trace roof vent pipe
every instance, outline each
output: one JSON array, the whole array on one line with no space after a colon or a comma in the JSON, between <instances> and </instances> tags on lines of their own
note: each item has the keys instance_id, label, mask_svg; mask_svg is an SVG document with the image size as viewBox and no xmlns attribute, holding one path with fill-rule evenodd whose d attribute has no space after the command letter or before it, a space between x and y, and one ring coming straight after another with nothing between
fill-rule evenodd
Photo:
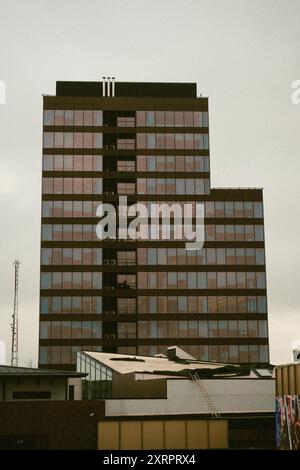
<instances>
[{"instance_id":1,"label":"roof vent pipe","mask_svg":"<svg viewBox=\"0 0 300 470\"><path fill-rule=\"evenodd\" d=\"M112 85L111 83L112 87L111 92L111 96L114 97L115 95L115 77L112 77Z\"/></svg>"},{"instance_id":2,"label":"roof vent pipe","mask_svg":"<svg viewBox=\"0 0 300 470\"><path fill-rule=\"evenodd\" d=\"M107 77L107 97L110 97L111 95L111 82L110 77Z\"/></svg>"},{"instance_id":3,"label":"roof vent pipe","mask_svg":"<svg viewBox=\"0 0 300 470\"><path fill-rule=\"evenodd\" d=\"M106 77L102 77L102 96L105 97L106 95Z\"/></svg>"}]
</instances>

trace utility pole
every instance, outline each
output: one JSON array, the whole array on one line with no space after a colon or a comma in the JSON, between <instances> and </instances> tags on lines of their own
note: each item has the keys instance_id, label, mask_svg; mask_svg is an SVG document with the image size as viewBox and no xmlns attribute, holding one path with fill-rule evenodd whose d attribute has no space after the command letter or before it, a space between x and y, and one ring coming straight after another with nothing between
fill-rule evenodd
<instances>
[{"instance_id":1,"label":"utility pole","mask_svg":"<svg viewBox=\"0 0 300 470\"><path fill-rule=\"evenodd\" d=\"M14 291L14 307L13 311L11 327L12 333L11 358L11 366L18 367L18 299L19 277L19 271L20 261L15 259L14 266L15 270Z\"/></svg>"}]
</instances>

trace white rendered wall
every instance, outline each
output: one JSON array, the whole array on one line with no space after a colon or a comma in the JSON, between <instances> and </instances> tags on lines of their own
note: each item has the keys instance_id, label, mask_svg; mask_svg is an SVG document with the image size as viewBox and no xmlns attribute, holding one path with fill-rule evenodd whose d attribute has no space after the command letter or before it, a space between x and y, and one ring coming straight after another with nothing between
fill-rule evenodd
<instances>
[{"instance_id":1,"label":"white rendered wall","mask_svg":"<svg viewBox=\"0 0 300 470\"><path fill-rule=\"evenodd\" d=\"M135 399L105 400L106 416L115 416L119 415L130 416L134 415L185 414L209 414L210 411L206 402L196 383L189 380L168 380L168 399ZM204 380L202 381L211 399L219 413L275 412L275 383L274 379L229 379L223 380Z\"/></svg>"}]
</instances>

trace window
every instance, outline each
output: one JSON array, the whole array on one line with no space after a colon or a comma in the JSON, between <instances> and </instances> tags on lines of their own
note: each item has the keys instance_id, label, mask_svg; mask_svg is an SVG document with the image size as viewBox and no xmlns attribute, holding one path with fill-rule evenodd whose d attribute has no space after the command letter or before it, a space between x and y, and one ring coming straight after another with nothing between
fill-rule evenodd
<instances>
[{"instance_id":1,"label":"window","mask_svg":"<svg viewBox=\"0 0 300 470\"><path fill-rule=\"evenodd\" d=\"M263 218L263 209L262 202L254 202L254 217L257 218Z\"/></svg>"},{"instance_id":2,"label":"window","mask_svg":"<svg viewBox=\"0 0 300 470\"><path fill-rule=\"evenodd\" d=\"M258 313L267 313L267 306L266 297L260 296L258 296L257 299L257 305Z\"/></svg>"},{"instance_id":3,"label":"window","mask_svg":"<svg viewBox=\"0 0 300 470\"><path fill-rule=\"evenodd\" d=\"M131 139L119 138L117 140L117 148L120 149L135 149L135 139Z\"/></svg>"},{"instance_id":4,"label":"window","mask_svg":"<svg viewBox=\"0 0 300 470\"><path fill-rule=\"evenodd\" d=\"M183 127L184 125L184 113L181 111L176 111L175 114L175 126L178 127Z\"/></svg>"},{"instance_id":5,"label":"window","mask_svg":"<svg viewBox=\"0 0 300 470\"><path fill-rule=\"evenodd\" d=\"M42 201L42 217L52 217L53 205L52 201Z\"/></svg>"},{"instance_id":6,"label":"window","mask_svg":"<svg viewBox=\"0 0 300 470\"><path fill-rule=\"evenodd\" d=\"M233 202L227 202L226 200L225 205L225 217L232 218L234 217L234 207Z\"/></svg>"},{"instance_id":7,"label":"window","mask_svg":"<svg viewBox=\"0 0 300 470\"><path fill-rule=\"evenodd\" d=\"M117 170L120 171L125 171L123 172L131 171L135 171L135 161L127 160L118 160L117 165Z\"/></svg>"},{"instance_id":8,"label":"window","mask_svg":"<svg viewBox=\"0 0 300 470\"><path fill-rule=\"evenodd\" d=\"M124 338L128 339L132 338L136 338L136 323L130 322L118 322L118 338Z\"/></svg>"},{"instance_id":9,"label":"window","mask_svg":"<svg viewBox=\"0 0 300 470\"><path fill-rule=\"evenodd\" d=\"M146 115L145 111L138 111L136 112L137 126L139 126L144 127L146 124Z\"/></svg>"},{"instance_id":10,"label":"window","mask_svg":"<svg viewBox=\"0 0 300 470\"><path fill-rule=\"evenodd\" d=\"M135 251L119 251L117 255L117 259L118 265L135 265L136 261L136 256Z\"/></svg>"},{"instance_id":11,"label":"window","mask_svg":"<svg viewBox=\"0 0 300 470\"><path fill-rule=\"evenodd\" d=\"M117 188L118 194L135 194L135 183L127 182L118 182L117 184Z\"/></svg>"},{"instance_id":12,"label":"window","mask_svg":"<svg viewBox=\"0 0 300 470\"><path fill-rule=\"evenodd\" d=\"M40 399L44 400L47 399L51 399L51 392L49 391L13 391L12 394L12 398L18 400L27 400L25 399L33 400Z\"/></svg>"},{"instance_id":13,"label":"window","mask_svg":"<svg viewBox=\"0 0 300 470\"><path fill-rule=\"evenodd\" d=\"M50 289L51 287L51 273L47 273L43 272L41 274L41 289Z\"/></svg>"},{"instance_id":14,"label":"window","mask_svg":"<svg viewBox=\"0 0 300 470\"><path fill-rule=\"evenodd\" d=\"M257 290L258 289L265 289L266 287L265 273L261 272L257 272L256 275Z\"/></svg>"},{"instance_id":15,"label":"window","mask_svg":"<svg viewBox=\"0 0 300 470\"><path fill-rule=\"evenodd\" d=\"M43 115L43 125L54 125L54 110L44 110Z\"/></svg>"},{"instance_id":16,"label":"window","mask_svg":"<svg viewBox=\"0 0 300 470\"><path fill-rule=\"evenodd\" d=\"M256 264L260 265L264 265L265 263L264 250L259 248L255 250L255 260Z\"/></svg>"},{"instance_id":17,"label":"window","mask_svg":"<svg viewBox=\"0 0 300 470\"><path fill-rule=\"evenodd\" d=\"M146 114L146 126L155 126L155 112L153 111L147 111Z\"/></svg>"},{"instance_id":18,"label":"window","mask_svg":"<svg viewBox=\"0 0 300 470\"><path fill-rule=\"evenodd\" d=\"M258 241L263 241L264 239L264 237L263 226L259 225L255 225L255 240Z\"/></svg>"},{"instance_id":19,"label":"window","mask_svg":"<svg viewBox=\"0 0 300 470\"><path fill-rule=\"evenodd\" d=\"M127 274L118 274L117 279L118 287L121 288L125 289L128 288L135 288L136 286L136 277L133 273L133 275Z\"/></svg>"},{"instance_id":20,"label":"window","mask_svg":"<svg viewBox=\"0 0 300 470\"><path fill-rule=\"evenodd\" d=\"M117 305L119 314L135 314L136 312L136 304L135 299L131 298L118 298Z\"/></svg>"}]
</instances>

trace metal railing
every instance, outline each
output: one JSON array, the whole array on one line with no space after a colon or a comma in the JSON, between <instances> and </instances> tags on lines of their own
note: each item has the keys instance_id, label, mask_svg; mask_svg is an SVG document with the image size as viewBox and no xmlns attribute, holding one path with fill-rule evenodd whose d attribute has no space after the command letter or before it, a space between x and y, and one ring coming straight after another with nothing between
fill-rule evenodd
<instances>
[{"instance_id":1,"label":"metal railing","mask_svg":"<svg viewBox=\"0 0 300 470\"><path fill-rule=\"evenodd\" d=\"M199 389L208 407L208 409L212 417L217 419L221 418L221 416L209 395L204 384L200 378L197 372L190 372L190 376Z\"/></svg>"}]
</instances>

